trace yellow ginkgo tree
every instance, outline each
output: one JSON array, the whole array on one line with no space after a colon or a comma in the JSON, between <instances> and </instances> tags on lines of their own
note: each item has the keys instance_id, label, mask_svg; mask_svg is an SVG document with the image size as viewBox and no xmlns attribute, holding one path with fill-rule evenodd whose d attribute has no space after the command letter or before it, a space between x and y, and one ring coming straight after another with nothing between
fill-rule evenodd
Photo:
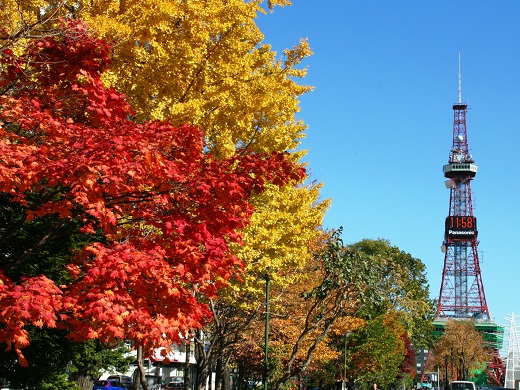
<instances>
[{"instance_id":1,"label":"yellow ginkgo tree","mask_svg":"<svg viewBox=\"0 0 520 390\"><path fill-rule=\"evenodd\" d=\"M299 110L299 97L313 88L298 83L306 74L306 69L301 66L302 61L312 54L307 42L303 40L280 56L266 43L254 20L259 13L266 12L262 7L263 1L228 0L224 1L143 0L135 1L107 0L81 3L76 12L103 38L115 42L112 67L104 79L126 94L137 113L137 119L167 119L175 124L190 123L201 127L206 133L209 150L221 157L227 157L238 150L242 153L291 151L296 162L305 154L297 148L305 135L306 125L295 116ZM271 187L254 199L256 212L249 227L244 232L244 245L236 248L236 253L245 264L248 274L254 274L253 279L266 269L280 270L284 276L288 267L293 271L302 267L308 257L306 246L318 233L329 202L320 200L320 184L294 183L281 189ZM270 1L267 6L288 5L288 1Z\"/></svg>"},{"instance_id":2,"label":"yellow ginkgo tree","mask_svg":"<svg viewBox=\"0 0 520 390\"><path fill-rule=\"evenodd\" d=\"M116 42L111 70L105 74L105 80L125 93L136 110L138 119L167 119L175 123L191 123L205 129L209 150L224 158L239 149L243 153L282 151L292 151L296 161L305 154L298 149L300 140L305 136L306 125L295 116L299 110L299 97L313 88L296 82L306 76L306 69L301 67L301 62L312 53L306 41L302 39L294 48L286 50L280 57L265 42L254 20L262 11L262 1L164 1L160 0L120 1L113 0L82 4L76 11L101 37ZM318 234L329 201L320 201L320 184L294 183L281 189L271 187L254 199L256 211L248 228L244 229L244 245L234 251L246 265L246 275L232 287L227 301L244 302L244 296L253 297L252 305L257 305L261 295L263 276L268 268L272 274L273 283L286 283L286 279L292 280L309 258L307 246ZM286 5L286 1L271 1L267 6Z\"/></svg>"}]
</instances>

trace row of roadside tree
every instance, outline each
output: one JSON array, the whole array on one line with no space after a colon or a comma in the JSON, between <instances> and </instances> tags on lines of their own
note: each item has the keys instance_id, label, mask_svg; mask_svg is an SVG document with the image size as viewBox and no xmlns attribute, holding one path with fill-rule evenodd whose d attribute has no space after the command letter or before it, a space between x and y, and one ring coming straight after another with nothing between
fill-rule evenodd
<instances>
[{"instance_id":1,"label":"row of roadside tree","mask_svg":"<svg viewBox=\"0 0 520 390\"><path fill-rule=\"evenodd\" d=\"M216 389L226 389L229 370L237 371L241 378L260 377L264 367L265 282L270 281L269 389L299 386L319 387L349 378L361 387L376 383L383 387L399 384L409 387L416 376L413 345L429 345L434 311L422 261L380 239L344 245L340 230L325 231L321 224L330 202L319 197L322 185L309 178L299 145L307 127L297 116L300 96L313 88L299 83L305 76L304 59L313 53L304 39L277 58L254 21L259 15L290 4L287 0L254 1L232 0L109 0L68 2L63 0L6 0L0 12L0 345L5 352L0 357L0 375L13 386L31 389L89 389L102 368L123 371L129 363L121 346L127 339L139 350L139 363L155 349L192 340L196 353L198 381L191 386L202 390L210 373L216 371Z\"/></svg>"}]
</instances>

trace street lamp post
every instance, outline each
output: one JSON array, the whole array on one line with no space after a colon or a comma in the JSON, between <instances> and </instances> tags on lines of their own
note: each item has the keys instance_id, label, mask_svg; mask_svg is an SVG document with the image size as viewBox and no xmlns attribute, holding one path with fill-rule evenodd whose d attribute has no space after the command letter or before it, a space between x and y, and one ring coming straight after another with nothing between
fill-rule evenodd
<instances>
[{"instance_id":1,"label":"street lamp post","mask_svg":"<svg viewBox=\"0 0 520 390\"><path fill-rule=\"evenodd\" d=\"M347 332L344 337L344 365L342 386L342 390L346 390L347 369L347 339L350 333L351 332Z\"/></svg>"},{"instance_id":2,"label":"street lamp post","mask_svg":"<svg viewBox=\"0 0 520 390\"><path fill-rule=\"evenodd\" d=\"M269 306L270 284L270 278L268 273L266 273L265 276L266 285L265 289L266 297L266 302L265 337L264 361L263 385L264 390L268 390L268 381L269 377L268 372L268 354L269 332Z\"/></svg>"}]
</instances>

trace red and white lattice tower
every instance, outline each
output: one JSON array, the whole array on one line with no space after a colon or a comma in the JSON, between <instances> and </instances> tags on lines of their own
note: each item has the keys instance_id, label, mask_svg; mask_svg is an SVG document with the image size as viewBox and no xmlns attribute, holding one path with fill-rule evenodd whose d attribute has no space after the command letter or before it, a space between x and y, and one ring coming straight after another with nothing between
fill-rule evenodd
<instances>
[{"instance_id":1,"label":"red and white lattice tower","mask_svg":"<svg viewBox=\"0 0 520 390\"><path fill-rule=\"evenodd\" d=\"M443 166L444 176L448 179L445 183L450 192L449 212L445 222L444 241L442 247L445 256L436 319L434 323L436 331L443 332L447 321L451 319L470 319L474 321L476 330L482 333L484 340L491 349L492 353L487 364L487 376L488 384L495 386L503 386L506 368L500 356L499 351L502 346L503 327L493 323L490 316L483 285L478 252L478 239L477 220L473 213L473 203L471 187L471 182L476 175L478 168L469 152L466 124L467 104L462 103L461 92L460 61L459 56L459 75L458 102L453 105L454 114L452 148L449 155L448 164ZM421 381L425 380L427 372L423 371ZM457 373L453 371L451 379L457 379ZM432 351L428 351L427 362L431 356Z\"/></svg>"},{"instance_id":2,"label":"red and white lattice tower","mask_svg":"<svg viewBox=\"0 0 520 390\"><path fill-rule=\"evenodd\" d=\"M477 166L469 152L466 122L467 105L461 102L460 66L459 62L459 102L453 105L454 114L453 141L449 157L448 164L443 167L444 176L448 179L445 184L450 190L450 197L449 212L445 222L445 234L442 248L445 253L441 287L440 291L437 314L438 319L459 318L491 320L484 291L478 255L478 241L477 220L473 213L473 205L471 187L471 183L477 172Z\"/></svg>"}]
</instances>

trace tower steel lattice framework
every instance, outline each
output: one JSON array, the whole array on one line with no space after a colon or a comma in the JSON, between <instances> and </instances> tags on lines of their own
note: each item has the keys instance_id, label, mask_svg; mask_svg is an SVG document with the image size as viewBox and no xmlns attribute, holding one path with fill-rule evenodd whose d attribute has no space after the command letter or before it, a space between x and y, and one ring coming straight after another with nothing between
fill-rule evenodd
<instances>
[{"instance_id":1,"label":"tower steel lattice framework","mask_svg":"<svg viewBox=\"0 0 520 390\"><path fill-rule=\"evenodd\" d=\"M446 187L450 189L450 199L448 216L445 221L445 231L442 249L445 254L436 321L437 326L443 329L445 321L449 319L470 319L476 321L476 329L484 333L484 339L494 351L487 365L487 372L488 382L493 385L504 386L505 366L500 356L499 352L502 342L503 329L492 323L486 299L480 266L478 250L478 239L477 220L473 213L473 203L471 187L471 182L475 177L478 169L469 150L466 124L467 104L462 103L461 94L460 61L459 57L459 77L458 102L453 105L454 115L452 146L447 164L443 166Z\"/></svg>"},{"instance_id":2,"label":"tower steel lattice framework","mask_svg":"<svg viewBox=\"0 0 520 390\"><path fill-rule=\"evenodd\" d=\"M445 184L450 190L450 199L449 212L445 222L445 232L443 245L444 257L444 265L437 314L437 318L468 318L489 320L490 316L483 285L478 254L478 239L477 220L473 213L473 202L471 188L471 182L474 178L478 168L469 152L466 124L467 105L461 102L459 93L459 102L453 105L454 114L453 141L448 164L443 167L444 176L448 179Z\"/></svg>"}]
</instances>

